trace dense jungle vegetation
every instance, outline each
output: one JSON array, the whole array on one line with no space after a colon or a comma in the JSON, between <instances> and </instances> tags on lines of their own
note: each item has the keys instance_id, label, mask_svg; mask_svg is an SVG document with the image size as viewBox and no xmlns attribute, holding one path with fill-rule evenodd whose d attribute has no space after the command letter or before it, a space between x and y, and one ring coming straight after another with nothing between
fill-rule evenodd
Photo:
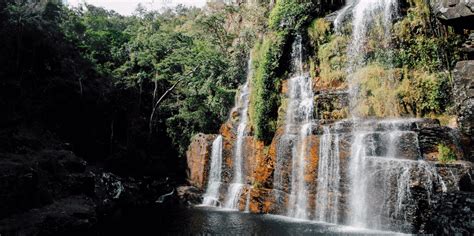
<instances>
[{"instance_id":1,"label":"dense jungle vegetation","mask_svg":"<svg viewBox=\"0 0 474 236\"><path fill-rule=\"evenodd\" d=\"M68 143L74 152L92 162L104 163L119 173L128 174L168 174L182 173L185 152L191 137L198 132L216 133L227 116L237 89L245 78L248 55L252 44L265 27L266 8L231 7L220 4L211 4L205 9L180 7L162 12L150 12L139 6L133 16L123 16L111 11L89 5L74 9L69 8L56 1L36 1L8 0L0 2L0 61L3 65L0 69L1 84L0 101L3 110L0 122L2 126L17 129L38 129L52 133ZM13 143L3 151L22 152ZM9 131L5 139L17 131Z\"/></svg>"}]
</instances>

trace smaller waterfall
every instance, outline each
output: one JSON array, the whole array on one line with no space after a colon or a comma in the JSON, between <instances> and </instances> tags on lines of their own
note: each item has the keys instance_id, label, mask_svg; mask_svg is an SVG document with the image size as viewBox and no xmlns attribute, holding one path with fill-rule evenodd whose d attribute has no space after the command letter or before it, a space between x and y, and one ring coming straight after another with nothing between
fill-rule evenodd
<instances>
[{"instance_id":1,"label":"smaller waterfall","mask_svg":"<svg viewBox=\"0 0 474 236\"><path fill-rule=\"evenodd\" d=\"M241 90L237 105L235 109L240 110L239 115L240 120L238 124L237 130L237 134L233 158L233 178L228 191L225 203L224 204L224 208L235 209L239 209L239 202L242 191L244 184L244 173L243 164L244 158L243 153L244 141L246 134L247 136L246 130L248 123L248 111L249 107L250 87L249 82L253 75L252 70L252 62L250 58L248 62L247 76L247 80Z\"/></svg>"},{"instance_id":2,"label":"smaller waterfall","mask_svg":"<svg viewBox=\"0 0 474 236\"><path fill-rule=\"evenodd\" d=\"M333 134L328 126L324 126L324 133L321 138L320 145L320 157L318 167L318 179L316 203L316 211L315 216L316 220L331 223L338 223L339 198L340 194L339 184L341 179L340 172L340 157L339 144L340 134L337 133ZM335 125L335 130L337 130L338 122Z\"/></svg>"},{"instance_id":3,"label":"smaller waterfall","mask_svg":"<svg viewBox=\"0 0 474 236\"><path fill-rule=\"evenodd\" d=\"M342 29L341 29L343 21L344 21L350 9L353 5L354 1L352 0L348 0L348 1L344 7L340 10L339 10L337 15L334 21L334 32L337 33L341 33Z\"/></svg>"},{"instance_id":4,"label":"smaller waterfall","mask_svg":"<svg viewBox=\"0 0 474 236\"><path fill-rule=\"evenodd\" d=\"M209 178L207 188L203 198L203 205L210 206L218 206L219 202L219 191L221 183L222 163L222 137L220 134L214 141L212 145L211 162L209 173Z\"/></svg>"},{"instance_id":5,"label":"smaller waterfall","mask_svg":"<svg viewBox=\"0 0 474 236\"><path fill-rule=\"evenodd\" d=\"M289 81L289 103L287 111L285 134L287 137L293 140L291 155L292 159L291 188L291 192L289 197L288 212L288 216L307 220L309 213L307 209L308 201L308 187L305 179L307 150L310 145L309 135L311 134L312 127L311 123L313 114L313 101L312 80L310 76L304 72L303 63L302 37L298 35L295 40L292 52L294 75Z\"/></svg>"},{"instance_id":6,"label":"smaller waterfall","mask_svg":"<svg viewBox=\"0 0 474 236\"><path fill-rule=\"evenodd\" d=\"M248 213L249 211L250 213L250 200L251 192L251 188L249 188L247 193L246 202L245 208L244 211Z\"/></svg>"}]
</instances>

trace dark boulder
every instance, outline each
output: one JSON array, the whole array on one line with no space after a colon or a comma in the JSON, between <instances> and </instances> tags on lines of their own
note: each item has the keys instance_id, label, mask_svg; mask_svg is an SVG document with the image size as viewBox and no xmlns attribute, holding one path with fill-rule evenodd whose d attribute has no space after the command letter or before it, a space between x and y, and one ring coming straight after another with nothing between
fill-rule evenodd
<instances>
[{"instance_id":1,"label":"dark boulder","mask_svg":"<svg viewBox=\"0 0 474 236\"><path fill-rule=\"evenodd\" d=\"M454 76L454 86L453 93L458 119L458 125L462 135L462 142L467 160L474 161L474 113L474 60L469 61L461 61L457 63L453 72Z\"/></svg>"},{"instance_id":2,"label":"dark boulder","mask_svg":"<svg viewBox=\"0 0 474 236\"><path fill-rule=\"evenodd\" d=\"M176 190L179 201L183 204L188 205L196 205L201 204L203 199L202 198L203 192L199 189L193 186L181 186L176 189ZM169 194L161 195L164 197L171 197L170 192Z\"/></svg>"},{"instance_id":3,"label":"dark boulder","mask_svg":"<svg viewBox=\"0 0 474 236\"><path fill-rule=\"evenodd\" d=\"M474 1L470 0L436 0L431 2L433 12L439 19L443 21L447 24L459 29L474 29Z\"/></svg>"}]
</instances>

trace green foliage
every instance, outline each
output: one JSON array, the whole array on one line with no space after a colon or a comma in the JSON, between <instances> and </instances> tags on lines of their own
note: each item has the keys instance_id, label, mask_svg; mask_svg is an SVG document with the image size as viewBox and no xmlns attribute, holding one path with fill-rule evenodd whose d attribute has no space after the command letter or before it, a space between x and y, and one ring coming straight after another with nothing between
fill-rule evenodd
<instances>
[{"instance_id":1,"label":"green foliage","mask_svg":"<svg viewBox=\"0 0 474 236\"><path fill-rule=\"evenodd\" d=\"M451 163L456 161L457 160L457 156L453 150L449 147L444 144L440 144L436 147L438 147L438 154L439 152L438 161L440 161L442 163Z\"/></svg>"},{"instance_id":2,"label":"green foliage","mask_svg":"<svg viewBox=\"0 0 474 236\"><path fill-rule=\"evenodd\" d=\"M295 0L277 0L276 4L270 14L269 19L269 26L271 30L292 30L297 31L301 30L304 25L311 19L311 14L314 10L315 6L312 2L308 2Z\"/></svg>"},{"instance_id":3,"label":"green foliage","mask_svg":"<svg viewBox=\"0 0 474 236\"><path fill-rule=\"evenodd\" d=\"M450 89L448 85L448 78L446 74L442 73L436 75L418 71L405 71L404 78L396 92L403 111L417 117L423 117L431 113L440 113L444 112L446 107L447 107L450 96Z\"/></svg>"},{"instance_id":4,"label":"green foliage","mask_svg":"<svg viewBox=\"0 0 474 236\"><path fill-rule=\"evenodd\" d=\"M252 184L252 188L255 189L259 189L263 187L262 183L258 181L254 181Z\"/></svg>"},{"instance_id":5,"label":"green foliage","mask_svg":"<svg viewBox=\"0 0 474 236\"><path fill-rule=\"evenodd\" d=\"M331 24L323 18L318 18L314 20L313 20L309 26L308 29L308 34L313 46L317 47L318 46L328 42L330 40L331 32Z\"/></svg>"},{"instance_id":6,"label":"green foliage","mask_svg":"<svg viewBox=\"0 0 474 236\"><path fill-rule=\"evenodd\" d=\"M452 100L451 93L451 76L449 72L459 57L458 52L456 48L460 41L459 36L454 35L451 29L436 25L428 4L422 0L410 0L406 15L396 22L393 31L392 43L388 42L385 37L386 33L380 23L369 29L370 37L362 49L366 57L360 59L365 61L366 65L347 75L347 48L349 44L350 24L343 27L345 34L333 35L324 19L315 19L307 29L311 44L315 50L314 56L310 58L310 74L317 79L317 86L321 88L339 89L347 87L346 77L350 76L352 81L358 85L360 95L355 102L357 112L362 116L375 116L380 117L393 116L442 117L448 109Z\"/></svg>"},{"instance_id":7,"label":"green foliage","mask_svg":"<svg viewBox=\"0 0 474 236\"><path fill-rule=\"evenodd\" d=\"M272 138L276 128L276 124L279 102L279 80L276 71L280 64L280 60L282 56L286 38L286 34L282 32L267 35L262 42L255 47L253 56L255 72L252 85L252 92L250 108L250 115L255 131L255 137L260 140L264 140L268 143Z\"/></svg>"},{"instance_id":8,"label":"green foliage","mask_svg":"<svg viewBox=\"0 0 474 236\"><path fill-rule=\"evenodd\" d=\"M345 70L346 62L347 60L346 55L347 37L341 36L333 36L330 41L321 45L317 53L317 57L319 64L318 73L314 76L319 76L321 80L321 85L325 86L345 83L347 74Z\"/></svg>"},{"instance_id":9,"label":"green foliage","mask_svg":"<svg viewBox=\"0 0 474 236\"><path fill-rule=\"evenodd\" d=\"M163 12L148 12L140 8L134 16L122 16L112 11L88 5L73 9L69 9L51 1L24 1L9 0L1 3L0 22L1 39L5 46L2 50L2 55L13 55L14 59L2 57L5 67L0 72L2 76L28 75L28 83L34 75L40 78L38 93L45 93L64 77L69 86L86 98L92 91L111 104L104 105L111 110L103 123L109 129L110 123L120 125L126 130L115 130L114 134L119 148L131 150L150 142L163 142L173 144L160 152L176 150L183 156L192 136L198 132L217 133L220 125L227 117L236 89L244 81L247 57L257 34L266 24L260 8L248 10L240 7L210 6L207 10L181 7ZM11 79L12 84L23 79ZM261 27L256 29L249 21ZM40 63L30 63L29 58ZM41 54L41 61L35 58ZM25 94L37 95L31 91ZM106 134L107 139L112 134Z\"/></svg>"},{"instance_id":10,"label":"green foliage","mask_svg":"<svg viewBox=\"0 0 474 236\"><path fill-rule=\"evenodd\" d=\"M357 102L355 110L361 116L390 117L398 116L398 103L395 90L398 84L397 76L397 72L392 70L387 69L378 64L371 64L360 69L353 75L353 79L357 80L359 85L359 93L360 97L356 98L356 102Z\"/></svg>"},{"instance_id":11,"label":"green foliage","mask_svg":"<svg viewBox=\"0 0 474 236\"><path fill-rule=\"evenodd\" d=\"M130 40L130 36L126 30L133 21L114 12L110 11L90 5L85 5L83 9L77 9L64 12L66 20L63 22L62 26L67 40L76 44L81 51L83 56L96 66L96 71L103 76L108 76L117 65L115 63L121 59L119 54L117 54L119 48L125 43Z\"/></svg>"}]
</instances>

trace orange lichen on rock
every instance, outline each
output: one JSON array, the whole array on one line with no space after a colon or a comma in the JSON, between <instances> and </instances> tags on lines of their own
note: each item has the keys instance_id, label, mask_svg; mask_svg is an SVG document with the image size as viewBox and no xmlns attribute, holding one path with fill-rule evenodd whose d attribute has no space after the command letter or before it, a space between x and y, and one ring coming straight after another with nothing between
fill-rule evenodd
<instances>
[{"instance_id":1,"label":"orange lichen on rock","mask_svg":"<svg viewBox=\"0 0 474 236\"><path fill-rule=\"evenodd\" d=\"M307 164L305 167L305 182L309 185L314 185L317 178L318 167L319 159L319 148L320 140L318 136L313 135L308 137L303 142L307 142L308 152L309 155L305 155L305 161Z\"/></svg>"},{"instance_id":2,"label":"orange lichen on rock","mask_svg":"<svg viewBox=\"0 0 474 236\"><path fill-rule=\"evenodd\" d=\"M275 202L273 193L272 189L262 188L257 188L254 187L250 188L250 203L249 208L250 212L255 213L274 213Z\"/></svg>"},{"instance_id":3,"label":"orange lichen on rock","mask_svg":"<svg viewBox=\"0 0 474 236\"><path fill-rule=\"evenodd\" d=\"M252 174L252 178L254 185L259 185L263 187L271 187L273 170L273 162L270 155L265 154L265 144L261 141L254 141L254 158L255 166L254 170Z\"/></svg>"}]
</instances>

